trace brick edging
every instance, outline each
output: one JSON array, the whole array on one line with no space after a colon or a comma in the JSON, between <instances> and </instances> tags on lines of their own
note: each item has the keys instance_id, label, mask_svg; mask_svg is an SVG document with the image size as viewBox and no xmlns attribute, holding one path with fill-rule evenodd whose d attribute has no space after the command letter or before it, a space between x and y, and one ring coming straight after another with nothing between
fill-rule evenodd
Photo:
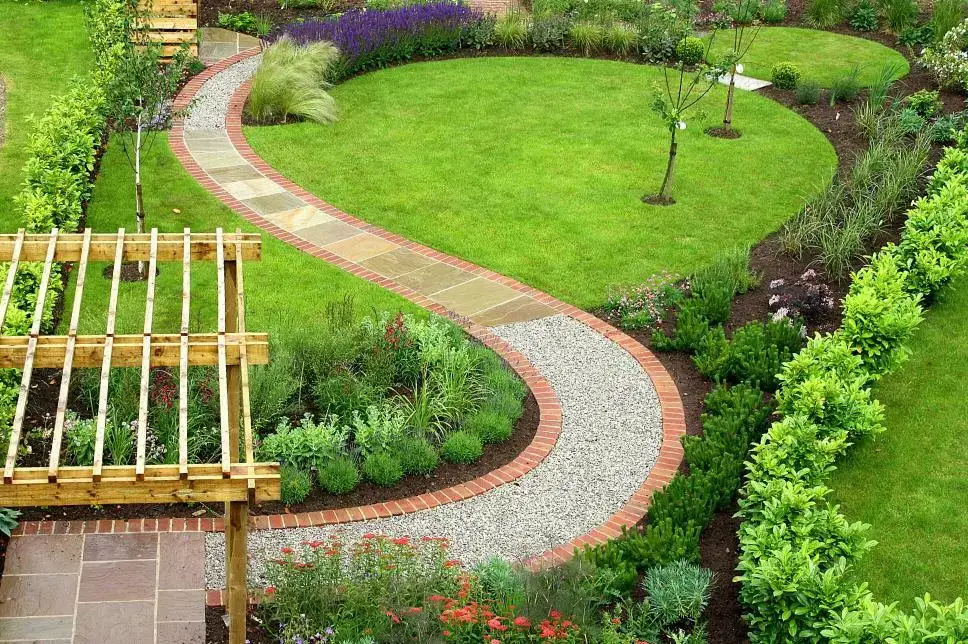
<instances>
[{"instance_id":1,"label":"brick edging","mask_svg":"<svg viewBox=\"0 0 968 644\"><path fill-rule=\"evenodd\" d=\"M257 170L315 208L335 218L418 253L512 288L587 326L627 351L652 380L661 404L663 437L658 458L646 479L626 503L597 528L566 543L526 560L532 566L567 561L577 548L602 543L621 534L622 528L634 526L646 513L652 494L670 481L682 463L683 451L680 440L686 430L683 406L675 383L654 354L628 335L587 312L505 276L439 252L358 219L325 202L282 176L254 153L242 134L241 114L250 86L246 81L231 98L225 128L238 153ZM526 358L487 328L458 319L467 332L500 355L528 386L538 402L540 417L538 430L532 443L512 462L477 479L436 492L400 500L352 508L283 515L261 515L249 517L252 529L293 528L353 522L416 512L478 495L523 476L547 457L560 435L562 419L560 402L549 384ZM273 224L222 189L193 159L183 141L183 122L175 122L170 139L171 149L187 171L210 192L252 224L296 248L391 291L440 316L455 318L455 314L411 289L338 256ZM222 518L199 519L137 519L125 521L25 522L17 531L21 534L56 534L94 532L191 531L222 531ZM188 82L175 100L175 109L187 107L207 80L232 65L260 52L253 48L215 64ZM217 606L221 591L209 591L207 604Z\"/></svg>"}]
</instances>

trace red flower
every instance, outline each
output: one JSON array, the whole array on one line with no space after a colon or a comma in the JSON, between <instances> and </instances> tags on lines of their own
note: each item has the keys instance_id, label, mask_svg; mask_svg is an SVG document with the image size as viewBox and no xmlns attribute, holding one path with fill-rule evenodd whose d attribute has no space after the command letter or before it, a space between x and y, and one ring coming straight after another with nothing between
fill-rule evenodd
<instances>
[{"instance_id":1,"label":"red flower","mask_svg":"<svg viewBox=\"0 0 968 644\"><path fill-rule=\"evenodd\" d=\"M401 620L400 619L394 612L390 611L385 611L385 614L390 618L392 623L395 624L399 624Z\"/></svg>"},{"instance_id":2,"label":"red flower","mask_svg":"<svg viewBox=\"0 0 968 644\"><path fill-rule=\"evenodd\" d=\"M396 545L409 545L410 541L411 540L407 537L400 537L392 540L392 543Z\"/></svg>"},{"instance_id":3,"label":"red flower","mask_svg":"<svg viewBox=\"0 0 968 644\"><path fill-rule=\"evenodd\" d=\"M517 616L513 621L514 625L523 628L529 628L531 625L530 621L527 617L521 616Z\"/></svg>"},{"instance_id":4,"label":"red flower","mask_svg":"<svg viewBox=\"0 0 968 644\"><path fill-rule=\"evenodd\" d=\"M287 554L285 555L291 554L293 553L293 549L289 547L282 547L280 550L282 554Z\"/></svg>"},{"instance_id":5,"label":"red flower","mask_svg":"<svg viewBox=\"0 0 968 644\"><path fill-rule=\"evenodd\" d=\"M499 631L504 631L508 629L507 625L503 625L498 617L494 617L487 622L487 624L491 629Z\"/></svg>"},{"instance_id":6,"label":"red flower","mask_svg":"<svg viewBox=\"0 0 968 644\"><path fill-rule=\"evenodd\" d=\"M556 610L552 610L549 612L549 616L553 619L558 620L556 619L560 619L561 615L561 613Z\"/></svg>"},{"instance_id":7,"label":"red flower","mask_svg":"<svg viewBox=\"0 0 968 644\"><path fill-rule=\"evenodd\" d=\"M265 592L267 595L271 595L277 592L277 591L276 587L272 586L268 586L267 588L266 586Z\"/></svg>"},{"instance_id":8,"label":"red flower","mask_svg":"<svg viewBox=\"0 0 968 644\"><path fill-rule=\"evenodd\" d=\"M448 560L443 563L444 567L448 568L460 566L461 564L460 560L453 559L452 560Z\"/></svg>"}]
</instances>

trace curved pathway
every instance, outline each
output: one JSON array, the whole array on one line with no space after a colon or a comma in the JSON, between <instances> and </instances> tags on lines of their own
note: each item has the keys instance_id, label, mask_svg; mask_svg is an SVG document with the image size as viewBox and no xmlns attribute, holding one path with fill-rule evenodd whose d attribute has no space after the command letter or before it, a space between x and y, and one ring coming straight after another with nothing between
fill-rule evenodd
<instances>
[{"instance_id":1,"label":"curved pathway","mask_svg":"<svg viewBox=\"0 0 968 644\"><path fill-rule=\"evenodd\" d=\"M543 561L565 560L579 546L605 541L644 516L651 493L669 481L683 458L679 439L685 430L681 401L671 379L655 357L631 338L591 315L508 278L425 247L368 224L336 209L279 175L251 150L241 132L241 110L248 92L247 80L257 65L257 49L221 61L190 82L177 99L176 108L194 103L191 115L172 129L171 147L188 171L206 188L249 221L293 246L397 293L434 312L451 317L507 359L534 391L542 413L539 433L531 447L502 474L466 484L424 503L420 497L394 504L265 520L254 517L250 541L253 581L261 580L261 562L279 547L334 531L449 536L456 556L472 563L493 555ZM222 586L223 535L212 531L206 540L206 581L209 588Z\"/></svg>"}]
</instances>

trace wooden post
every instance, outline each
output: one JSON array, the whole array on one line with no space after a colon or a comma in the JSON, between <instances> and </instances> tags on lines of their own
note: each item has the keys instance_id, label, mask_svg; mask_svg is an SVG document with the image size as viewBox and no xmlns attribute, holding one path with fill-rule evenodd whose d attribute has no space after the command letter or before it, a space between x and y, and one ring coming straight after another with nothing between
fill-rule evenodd
<instances>
[{"instance_id":1,"label":"wooden post","mask_svg":"<svg viewBox=\"0 0 968 644\"><path fill-rule=\"evenodd\" d=\"M244 644L246 640L246 622L248 605L247 588L247 529L248 501L232 501L227 503L228 509L226 521L227 583L228 598L227 603L229 618L229 644Z\"/></svg>"}]
</instances>

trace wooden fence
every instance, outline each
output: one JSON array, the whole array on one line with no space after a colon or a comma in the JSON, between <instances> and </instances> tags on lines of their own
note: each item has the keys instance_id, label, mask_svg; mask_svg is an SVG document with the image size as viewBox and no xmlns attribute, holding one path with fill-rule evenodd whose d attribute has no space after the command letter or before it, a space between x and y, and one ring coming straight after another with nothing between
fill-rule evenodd
<instances>
[{"instance_id":1,"label":"wooden fence","mask_svg":"<svg viewBox=\"0 0 968 644\"><path fill-rule=\"evenodd\" d=\"M152 42L160 43L164 57L172 56L184 43L188 43L192 54L198 54L197 34L198 24L198 0L139 0L139 10L147 24L139 25L145 29L139 36Z\"/></svg>"}]
</instances>

